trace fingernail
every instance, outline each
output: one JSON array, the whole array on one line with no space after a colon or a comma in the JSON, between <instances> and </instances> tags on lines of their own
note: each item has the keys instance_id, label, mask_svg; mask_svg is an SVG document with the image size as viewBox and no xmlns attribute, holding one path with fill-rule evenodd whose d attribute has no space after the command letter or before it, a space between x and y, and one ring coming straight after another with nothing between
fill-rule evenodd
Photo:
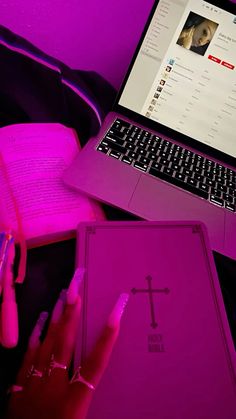
<instances>
[{"instance_id":1,"label":"fingernail","mask_svg":"<svg viewBox=\"0 0 236 419\"><path fill-rule=\"evenodd\" d=\"M121 320L122 314L123 316L124 311L129 299L129 294L125 293L122 293L119 297L109 317L108 322L108 326L114 328L119 326Z\"/></svg>"},{"instance_id":2,"label":"fingernail","mask_svg":"<svg viewBox=\"0 0 236 419\"><path fill-rule=\"evenodd\" d=\"M57 323L60 319L63 312L66 300L66 290L62 290L58 299L54 307L51 318L51 322L53 323Z\"/></svg>"},{"instance_id":3,"label":"fingernail","mask_svg":"<svg viewBox=\"0 0 236 419\"><path fill-rule=\"evenodd\" d=\"M83 268L78 268L75 272L68 289L67 294L67 304L75 304L77 300L80 288L82 284L84 277L85 269Z\"/></svg>"},{"instance_id":4,"label":"fingernail","mask_svg":"<svg viewBox=\"0 0 236 419\"><path fill-rule=\"evenodd\" d=\"M32 349L39 345L40 340L40 337L47 319L48 317L48 312L44 312L41 312L34 328L29 339L29 347Z\"/></svg>"}]
</instances>

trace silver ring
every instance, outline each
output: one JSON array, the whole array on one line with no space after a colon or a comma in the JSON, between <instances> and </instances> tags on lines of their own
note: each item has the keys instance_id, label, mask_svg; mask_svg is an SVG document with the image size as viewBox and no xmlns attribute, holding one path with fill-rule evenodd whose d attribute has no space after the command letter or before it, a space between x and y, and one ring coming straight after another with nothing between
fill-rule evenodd
<instances>
[{"instance_id":1,"label":"silver ring","mask_svg":"<svg viewBox=\"0 0 236 419\"><path fill-rule=\"evenodd\" d=\"M52 370L58 368L56 369L60 369L67 370L68 369L66 365L56 362L55 359L54 354L51 355L51 356L48 372L48 376L50 376L52 372Z\"/></svg>"},{"instance_id":2,"label":"silver ring","mask_svg":"<svg viewBox=\"0 0 236 419\"><path fill-rule=\"evenodd\" d=\"M34 377L42 378L43 376L43 372L35 368L33 364L28 371L27 378Z\"/></svg>"},{"instance_id":3,"label":"silver ring","mask_svg":"<svg viewBox=\"0 0 236 419\"><path fill-rule=\"evenodd\" d=\"M19 385L14 384L11 386L10 387L7 392L7 394L13 394L11 393L22 392L24 388L24 387Z\"/></svg>"},{"instance_id":4,"label":"silver ring","mask_svg":"<svg viewBox=\"0 0 236 419\"><path fill-rule=\"evenodd\" d=\"M95 386L83 378L81 374L80 375L81 366L79 366L76 370L70 382L70 384L72 384L76 382L78 382L82 383L88 387L89 389L94 390L95 390Z\"/></svg>"}]
</instances>

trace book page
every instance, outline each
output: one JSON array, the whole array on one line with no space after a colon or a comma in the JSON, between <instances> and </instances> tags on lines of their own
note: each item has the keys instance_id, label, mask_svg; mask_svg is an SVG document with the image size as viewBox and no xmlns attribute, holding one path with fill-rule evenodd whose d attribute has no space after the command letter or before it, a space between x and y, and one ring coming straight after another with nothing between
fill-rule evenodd
<instances>
[{"instance_id":1,"label":"book page","mask_svg":"<svg viewBox=\"0 0 236 419\"><path fill-rule=\"evenodd\" d=\"M78 152L80 146L75 131L60 124L49 123L45 124L34 123L32 124L19 124L2 128L0 132L0 148L11 189L15 198L23 224L23 231L28 242L33 239L37 241L40 237L56 235L65 232L69 233L75 229L80 220L95 220L95 214L89 199L66 187L62 180L63 171L68 167ZM0 183L1 205L0 217L5 226L12 228L17 231L16 214L11 195L2 169L0 171Z\"/></svg>"}]
</instances>

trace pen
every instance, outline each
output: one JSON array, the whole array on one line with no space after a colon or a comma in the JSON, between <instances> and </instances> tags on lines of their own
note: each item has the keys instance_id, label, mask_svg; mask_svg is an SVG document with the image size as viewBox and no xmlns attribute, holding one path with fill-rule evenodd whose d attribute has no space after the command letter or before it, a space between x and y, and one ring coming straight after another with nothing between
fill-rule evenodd
<instances>
[{"instance_id":1,"label":"pen","mask_svg":"<svg viewBox=\"0 0 236 419\"><path fill-rule=\"evenodd\" d=\"M18 341L18 319L17 306L15 296L13 266L15 255L15 248L13 236L9 236L9 246L5 268L3 272L3 276L2 293L3 293L1 309L1 342L4 347L11 348L16 346Z\"/></svg>"},{"instance_id":2,"label":"pen","mask_svg":"<svg viewBox=\"0 0 236 419\"><path fill-rule=\"evenodd\" d=\"M10 234L0 233L0 296L1 294L2 288L3 274L5 263L6 255L8 250L9 242L12 236Z\"/></svg>"}]
</instances>

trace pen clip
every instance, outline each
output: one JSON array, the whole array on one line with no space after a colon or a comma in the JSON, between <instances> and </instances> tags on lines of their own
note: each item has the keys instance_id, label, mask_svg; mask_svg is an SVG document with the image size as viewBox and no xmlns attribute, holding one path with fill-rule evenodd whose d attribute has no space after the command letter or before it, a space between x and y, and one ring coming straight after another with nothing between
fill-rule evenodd
<instances>
[{"instance_id":1,"label":"pen clip","mask_svg":"<svg viewBox=\"0 0 236 419\"><path fill-rule=\"evenodd\" d=\"M3 274L2 296L1 311L1 342L3 346L8 348L12 348L16 346L18 342L18 336L19 332L18 325L18 313L16 300L15 296L14 281L14 277L13 268L15 256L15 245L13 235L7 234L6 236L7 244Z\"/></svg>"},{"instance_id":2,"label":"pen clip","mask_svg":"<svg viewBox=\"0 0 236 419\"><path fill-rule=\"evenodd\" d=\"M1 250L0 259L0 296L2 291L3 286L4 274L6 262L7 259L10 246L14 240L13 236L11 233L7 232L2 234L4 234L4 239Z\"/></svg>"}]
</instances>

